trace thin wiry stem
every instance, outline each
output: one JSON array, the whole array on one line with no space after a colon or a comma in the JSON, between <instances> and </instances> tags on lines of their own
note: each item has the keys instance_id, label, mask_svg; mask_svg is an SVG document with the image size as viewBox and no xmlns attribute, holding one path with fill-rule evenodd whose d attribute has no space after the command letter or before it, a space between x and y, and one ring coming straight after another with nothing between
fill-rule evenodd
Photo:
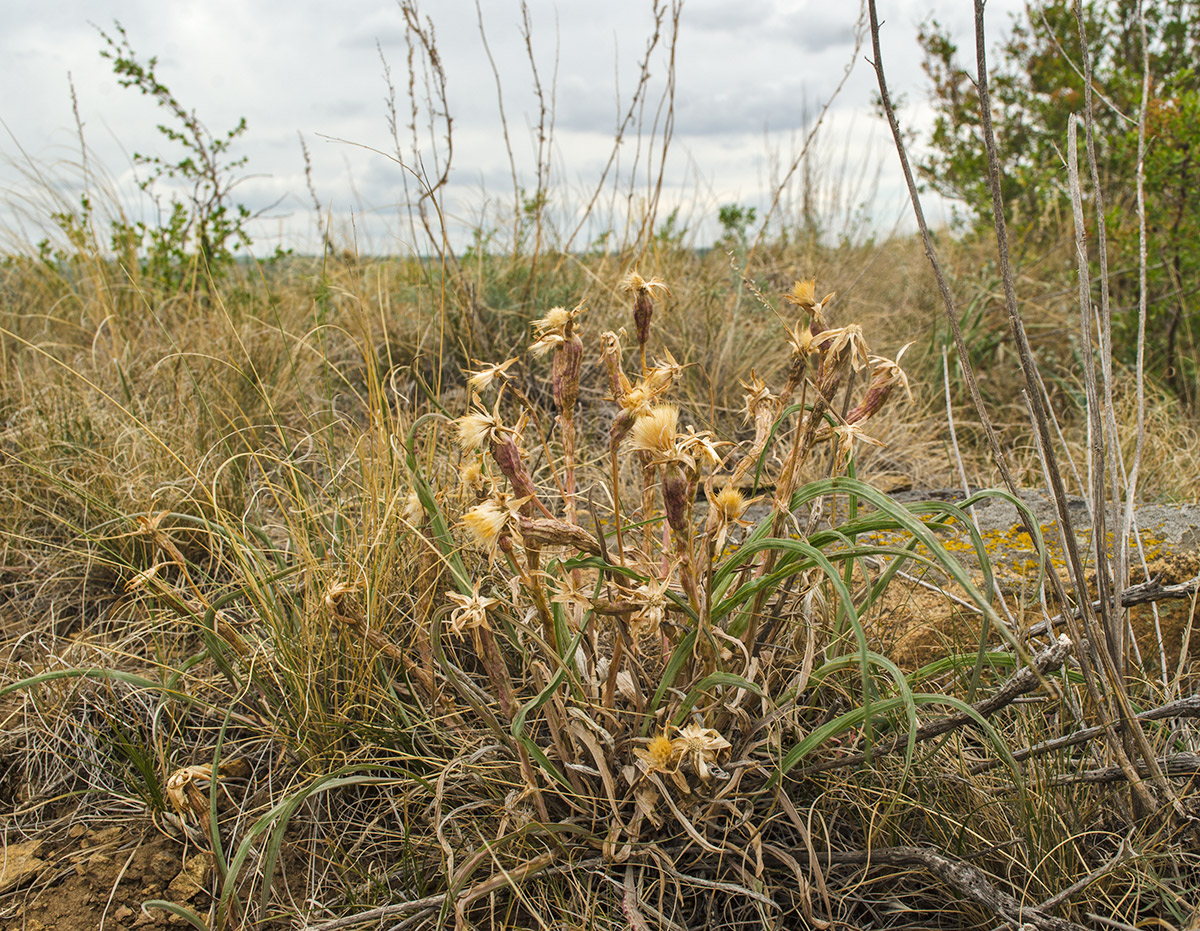
<instances>
[{"instance_id":1,"label":"thin wiry stem","mask_svg":"<svg viewBox=\"0 0 1200 931\"><path fill-rule=\"evenodd\" d=\"M880 92L880 101L889 124L906 181L926 256L933 270L946 313L948 324L953 335L963 377L988 443L989 450L1006 487L1015 495L1017 488L993 423L980 394L967 346L961 330L956 304L936 255L907 153L907 149L892 103L883 66L879 32L880 28L875 0L868 0L875 71ZM1067 623L1073 640L1082 646L1078 655L1084 674L1084 682L1096 713L1100 718L1115 755L1125 758L1131 772L1135 772L1126 755L1091 671L1090 649L1087 638L1071 613L1067 617ZM1069 604L1062 581L1049 563L1048 557L1043 554L1043 566L1061 604ZM1018 511L1024 530L1033 536L1037 531L1025 513ZM982 6L977 8L977 37L982 41ZM981 96L986 90L986 83L981 79ZM1003 224L1002 213L998 223Z\"/></svg>"}]
</instances>

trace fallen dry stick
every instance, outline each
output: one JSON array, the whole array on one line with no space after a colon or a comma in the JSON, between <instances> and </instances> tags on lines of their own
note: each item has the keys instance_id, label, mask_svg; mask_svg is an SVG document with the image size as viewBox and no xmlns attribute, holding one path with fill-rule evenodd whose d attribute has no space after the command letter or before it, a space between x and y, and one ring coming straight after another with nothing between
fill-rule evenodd
<instances>
[{"instance_id":1,"label":"fallen dry stick","mask_svg":"<svg viewBox=\"0 0 1200 931\"><path fill-rule=\"evenodd\" d=\"M929 849L912 847L895 847L859 852L830 855L829 860L836 863L861 863L869 865L908 866L920 867L957 892L1018 928L1033 928L1039 931L1088 931L1084 927L1073 922L1049 915L1036 906L1024 905L1011 895L998 889L983 870L963 861L952 859Z\"/></svg>"},{"instance_id":2,"label":"fallen dry stick","mask_svg":"<svg viewBox=\"0 0 1200 931\"><path fill-rule=\"evenodd\" d=\"M1084 743L1103 734L1105 729L1097 726L1081 729L1070 734L1012 752L1012 757L1018 762L1068 747ZM1137 714L1138 722L1145 722L1174 717L1200 717L1200 695L1195 695ZM967 771L973 775L981 773L1002 765L1002 761L988 760L974 765Z\"/></svg>"}]
</instances>

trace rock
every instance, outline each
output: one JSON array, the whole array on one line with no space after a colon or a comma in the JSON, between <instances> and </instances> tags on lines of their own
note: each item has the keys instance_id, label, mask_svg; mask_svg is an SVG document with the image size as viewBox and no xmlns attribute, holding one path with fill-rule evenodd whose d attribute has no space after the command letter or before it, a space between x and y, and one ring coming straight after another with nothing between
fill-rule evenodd
<instances>
[{"instance_id":1,"label":"rock","mask_svg":"<svg viewBox=\"0 0 1200 931\"><path fill-rule=\"evenodd\" d=\"M201 892L205 891L207 886L206 880L210 862L209 854L198 853L187 858L179 872L169 885L167 889L167 898L178 903L182 903L190 901Z\"/></svg>"},{"instance_id":2,"label":"rock","mask_svg":"<svg viewBox=\"0 0 1200 931\"><path fill-rule=\"evenodd\" d=\"M42 870L48 864L36 856L41 846L41 840L33 840L18 844L9 844L0 851L0 893L14 887Z\"/></svg>"},{"instance_id":3,"label":"rock","mask_svg":"<svg viewBox=\"0 0 1200 931\"><path fill-rule=\"evenodd\" d=\"M167 883L174 879L180 871L180 861L176 856L165 850L156 850L150 856L146 871L155 876L163 882Z\"/></svg>"}]
</instances>

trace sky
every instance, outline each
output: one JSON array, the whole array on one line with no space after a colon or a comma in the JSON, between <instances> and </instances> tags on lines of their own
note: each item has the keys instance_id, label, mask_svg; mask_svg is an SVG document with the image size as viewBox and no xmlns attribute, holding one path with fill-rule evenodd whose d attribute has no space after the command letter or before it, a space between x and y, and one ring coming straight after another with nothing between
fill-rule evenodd
<instances>
[{"instance_id":1,"label":"sky","mask_svg":"<svg viewBox=\"0 0 1200 931\"><path fill-rule=\"evenodd\" d=\"M0 229L11 244L37 242L56 196L71 204L83 187L76 110L83 129L90 183L132 218L154 223L160 208L137 185L148 176L133 154L172 156L174 149L154 129L164 118L151 99L119 85L101 51L119 20L138 58L158 57L157 76L215 135L248 121L230 152L248 158L233 198L254 211L255 252L266 255L279 245L305 252L320 250L322 224L331 225L335 242L373 253L421 250L423 234L410 225L404 207L416 195L416 175L398 163L389 123L388 71L396 94L401 162L432 177L445 150L443 128L412 141L405 15L396 0L54 0L9 0L0 45ZM910 221L902 178L886 126L873 112L869 38L855 56L856 4L831 0L682 0L675 49L674 130L662 169L659 222L675 207L693 245L712 241L722 204L755 205L760 213L850 64L852 73L826 113L810 157L811 198L829 235L882 232ZM497 242L511 236L514 163L525 195L537 189L538 104L519 0L414 0L424 29L431 23L444 72L453 143L452 171L442 192L447 228L460 248L476 229L499 229ZM616 130L638 80L638 65L653 29L652 0L527 0L529 44L546 104L553 104L548 221L561 243L570 236L613 151ZM884 64L907 125L920 130L931 120L916 37L918 25L933 14L970 50L971 4L963 0L880 0ZM607 225L619 225L629 202L637 213L657 184L663 134L652 132L670 72L666 34L650 60L640 149L635 131L625 134L607 187L572 245L583 248ZM1000 36L1021 0L989 0L986 18L991 35ZM801 186L793 184L784 196L784 216L797 216ZM311 164L309 189L301 138ZM498 100L509 128L506 146Z\"/></svg>"}]
</instances>

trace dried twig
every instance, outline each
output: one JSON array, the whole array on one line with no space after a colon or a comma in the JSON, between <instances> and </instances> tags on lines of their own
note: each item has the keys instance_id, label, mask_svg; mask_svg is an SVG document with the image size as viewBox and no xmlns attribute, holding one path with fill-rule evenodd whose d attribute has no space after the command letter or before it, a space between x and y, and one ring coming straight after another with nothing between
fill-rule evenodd
<instances>
[{"instance_id":1,"label":"dried twig","mask_svg":"<svg viewBox=\"0 0 1200 931\"><path fill-rule=\"evenodd\" d=\"M831 862L892 866L915 866L923 869L960 894L1019 928L1031 927L1040 931L1088 931L1084 927L1073 922L1046 914L1041 908L1023 904L1011 895L999 890L984 871L973 865L924 848L908 847L896 847L849 853L836 853L829 856Z\"/></svg>"},{"instance_id":2,"label":"dried twig","mask_svg":"<svg viewBox=\"0 0 1200 931\"><path fill-rule=\"evenodd\" d=\"M1120 602L1122 607L1129 607L1141 604L1154 603L1161 601L1193 598L1200 589L1200 576L1185 582L1165 585L1157 580L1152 580L1129 587L1122 592ZM1027 638L1037 637L1053 629L1055 624L1064 620L1065 614L1060 614L1030 626L1025 633ZM1093 600L1092 605L1094 609L1100 607L1099 600ZM1080 617L1080 611L1076 608L1075 616Z\"/></svg>"},{"instance_id":3,"label":"dried twig","mask_svg":"<svg viewBox=\"0 0 1200 931\"><path fill-rule=\"evenodd\" d=\"M1012 756L1018 762L1030 758L1043 755L1068 747L1083 743L1102 735L1105 730L1101 727L1090 727L1013 752ZM1141 723L1170 718L1200 717L1200 695L1195 695L1137 714L1137 720ZM973 775L993 769L1002 764L999 760L988 760L972 766L967 772Z\"/></svg>"},{"instance_id":4,"label":"dried twig","mask_svg":"<svg viewBox=\"0 0 1200 931\"><path fill-rule=\"evenodd\" d=\"M1128 779L1126 775L1118 766L1109 766L1056 777L1046 785L1059 786L1082 783L1097 784L1110 784ZM1156 760L1155 764L1168 776L1188 776L1200 773L1200 754L1190 753L1179 753ZM1143 761L1138 767L1142 774L1149 773L1149 768Z\"/></svg>"}]
</instances>

